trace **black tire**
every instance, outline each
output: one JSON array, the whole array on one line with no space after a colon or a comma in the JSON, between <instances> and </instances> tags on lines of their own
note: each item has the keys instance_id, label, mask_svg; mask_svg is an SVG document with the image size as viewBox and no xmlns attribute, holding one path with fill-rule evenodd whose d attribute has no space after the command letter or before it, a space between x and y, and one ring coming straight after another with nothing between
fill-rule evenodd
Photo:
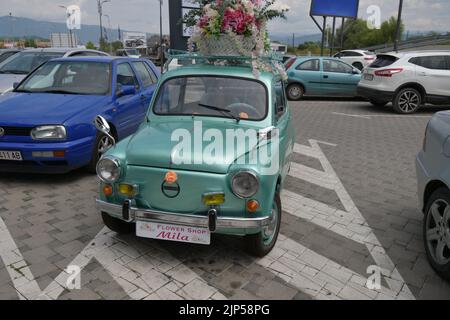
<instances>
[{"instance_id":1,"label":"black tire","mask_svg":"<svg viewBox=\"0 0 450 320\"><path fill-rule=\"evenodd\" d=\"M445 188L440 188L432 194L427 202L426 207L423 227L424 241L427 257L433 269L444 279L450 282L450 214L445 215L444 208L445 208L450 206L450 191ZM441 262L437 257L440 243L444 244L443 246ZM435 215L442 215L442 220L438 223L436 223Z\"/></svg>"},{"instance_id":2,"label":"black tire","mask_svg":"<svg viewBox=\"0 0 450 320\"><path fill-rule=\"evenodd\" d=\"M110 141L110 143L112 143L108 137L102 133L98 133L95 141L94 146L92 151L91 160L87 167L88 172L92 173L96 173L96 168L97 164L101 157L101 153L99 149L100 148L100 144L106 139Z\"/></svg>"},{"instance_id":3,"label":"black tire","mask_svg":"<svg viewBox=\"0 0 450 320\"><path fill-rule=\"evenodd\" d=\"M119 234L131 234L135 233L136 227L134 223L128 223L122 220L113 217L106 213L102 213L102 218L105 225L111 230Z\"/></svg>"},{"instance_id":4,"label":"black tire","mask_svg":"<svg viewBox=\"0 0 450 320\"><path fill-rule=\"evenodd\" d=\"M280 196L277 194L274 200L274 210L276 205L276 210L277 214L275 227L274 231L273 236L268 243L265 239L265 230L259 233L254 235L249 235L245 237L246 247L248 253L253 256L258 257L263 257L270 253L273 249L278 239L279 232L280 232L282 212L282 208Z\"/></svg>"},{"instance_id":5,"label":"black tire","mask_svg":"<svg viewBox=\"0 0 450 320\"><path fill-rule=\"evenodd\" d=\"M288 85L286 92L287 90L287 95L289 100L298 101L302 99L304 95L305 91L304 87L301 84L295 83Z\"/></svg>"},{"instance_id":6,"label":"black tire","mask_svg":"<svg viewBox=\"0 0 450 320\"><path fill-rule=\"evenodd\" d=\"M361 71L362 71L364 67L363 64L359 63L361 62L356 62L352 64L354 65L353 66Z\"/></svg>"},{"instance_id":7,"label":"black tire","mask_svg":"<svg viewBox=\"0 0 450 320\"><path fill-rule=\"evenodd\" d=\"M389 103L387 102L380 101L374 100L370 100L370 103L374 106L379 107L383 107L387 105Z\"/></svg>"},{"instance_id":8,"label":"black tire","mask_svg":"<svg viewBox=\"0 0 450 320\"><path fill-rule=\"evenodd\" d=\"M413 88L404 88L397 93L394 99L393 103L394 111L400 114L412 114L418 111L422 105L423 101L422 94L417 90Z\"/></svg>"}]
</instances>

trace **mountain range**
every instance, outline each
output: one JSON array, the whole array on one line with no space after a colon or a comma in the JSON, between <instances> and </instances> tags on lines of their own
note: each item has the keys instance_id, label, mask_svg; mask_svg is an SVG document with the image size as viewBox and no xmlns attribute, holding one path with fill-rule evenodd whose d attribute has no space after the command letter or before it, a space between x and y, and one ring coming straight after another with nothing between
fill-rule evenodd
<instances>
[{"instance_id":1,"label":"mountain range","mask_svg":"<svg viewBox=\"0 0 450 320\"><path fill-rule=\"evenodd\" d=\"M0 38L11 38L27 37L49 39L52 32L53 33L68 33L67 28L65 23L52 22L46 21L39 21L27 18L3 16L0 19ZM81 30L74 30L83 45L84 44L89 41L94 43L98 43L99 35L99 25L82 25ZM322 35L318 34L311 35L296 35L295 40L295 46L308 41L320 41ZM272 41L277 41L283 43L288 43L292 46L292 34L270 34ZM107 29L107 33L111 38L112 41L118 40L118 29ZM126 32L128 30L122 30L122 32ZM152 32L147 34L151 36ZM154 33L158 33L156 29Z\"/></svg>"}]
</instances>

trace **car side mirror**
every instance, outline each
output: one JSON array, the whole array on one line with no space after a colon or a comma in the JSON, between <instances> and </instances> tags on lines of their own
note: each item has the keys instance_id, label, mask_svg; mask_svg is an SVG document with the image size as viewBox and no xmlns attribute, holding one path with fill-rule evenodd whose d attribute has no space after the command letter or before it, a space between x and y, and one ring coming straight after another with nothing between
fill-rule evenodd
<instances>
[{"instance_id":1,"label":"car side mirror","mask_svg":"<svg viewBox=\"0 0 450 320\"><path fill-rule=\"evenodd\" d=\"M357 70L358 69L353 69L352 72L352 74L357 75L361 74L361 71Z\"/></svg>"},{"instance_id":2,"label":"car side mirror","mask_svg":"<svg viewBox=\"0 0 450 320\"><path fill-rule=\"evenodd\" d=\"M18 82L14 82L13 85L13 89L17 89L20 83Z\"/></svg>"},{"instance_id":3,"label":"car side mirror","mask_svg":"<svg viewBox=\"0 0 450 320\"><path fill-rule=\"evenodd\" d=\"M114 146L116 144L116 140L115 139L111 134L111 128L109 124L105 118L99 115L97 115L94 120L94 124L97 130L102 133L109 137L113 143Z\"/></svg>"},{"instance_id":4,"label":"car side mirror","mask_svg":"<svg viewBox=\"0 0 450 320\"><path fill-rule=\"evenodd\" d=\"M117 89L117 96L120 97L130 95L135 95L136 93L136 87L133 85L119 85Z\"/></svg>"}]
</instances>

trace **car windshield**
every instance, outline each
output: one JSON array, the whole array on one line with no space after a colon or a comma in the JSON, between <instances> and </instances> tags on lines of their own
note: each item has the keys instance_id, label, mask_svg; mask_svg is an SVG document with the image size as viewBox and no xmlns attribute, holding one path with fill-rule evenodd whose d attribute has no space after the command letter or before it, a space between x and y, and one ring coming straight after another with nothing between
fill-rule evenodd
<instances>
[{"instance_id":1,"label":"car windshield","mask_svg":"<svg viewBox=\"0 0 450 320\"><path fill-rule=\"evenodd\" d=\"M227 77L202 76L176 77L165 82L159 91L158 97L154 106L154 113L158 115L177 115L217 117L229 118L239 120L261 121L267 116L267 94L265 86L258 81Z\"/></svg>"},{"instance_id":2,"label":"car windshield","mask_svg":"<svg viewBox=\"0 0 450 320\"><path fill-rule=\"evenodd\" d=\"M83 61L84 62L64 61L51 61L40 67L15 90L17 92L42 93L52 93L94 95L105 95L109 93L110 89L110 64L106 63Z\"/></svg>"},{"instance_id":3,"label":"car windshield","mask_svg":"<svg viewBox=\"0 0 450 320\"><path fill-rule=\"evenodd\" d=\"M34 70L38 66L52 59L61 57L65 54L61 53L43 52L21 52L11 57L0 64L0 74L27 74Z\"/></svg>"},{"instance_id":4,"label":"car windshield","mask_svg":"<svg viewBox=\"0 0 450 320\"><path fill-rule=\"evenodd\" d=\"M126 51L128 55L139 55L139 52L135 49L127 49Z\"/></svg>"}]
</instances>

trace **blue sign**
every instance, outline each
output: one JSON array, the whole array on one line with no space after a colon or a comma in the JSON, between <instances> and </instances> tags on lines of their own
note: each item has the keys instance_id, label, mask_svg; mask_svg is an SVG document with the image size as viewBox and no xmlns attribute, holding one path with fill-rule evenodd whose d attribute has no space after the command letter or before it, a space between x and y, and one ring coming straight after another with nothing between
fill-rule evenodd
<instances>
[{"instance_id":1,"label":"blue sign","mask_svg":"<svg viewBox=\"0 0 450 320\"><path fill-rule=\"evenodd\" d=\"M357 18L358 14L359 4L359 0L312 0L311 9L311 15L316 16L329 16L338 17L353 18Z\"/></svg>"}]
</instances>

